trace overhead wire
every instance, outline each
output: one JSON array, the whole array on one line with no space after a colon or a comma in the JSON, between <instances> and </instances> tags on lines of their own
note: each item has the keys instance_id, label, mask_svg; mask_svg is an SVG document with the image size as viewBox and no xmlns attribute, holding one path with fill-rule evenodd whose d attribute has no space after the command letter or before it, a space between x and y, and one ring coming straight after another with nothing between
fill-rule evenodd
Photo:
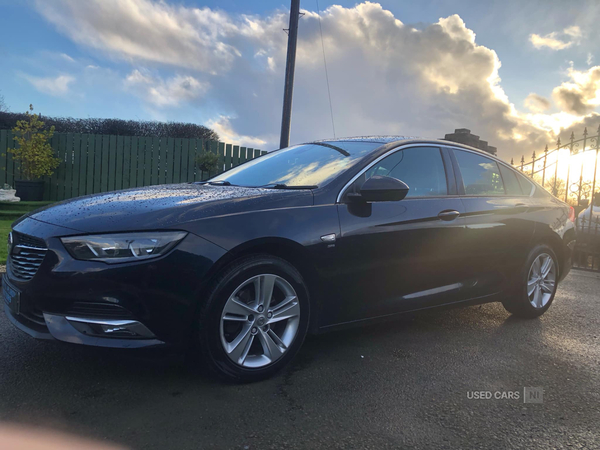
<instances>
[{"instance_id":1,"label":"overhead wire","mask_svg":"<svg viewBox=\"0 0 600 450\"><path fill-rule=\"evenodd\" d=\"M322 49L324 64L326 80L328 95L330 111L333 133L333 137L336 138L335 125L330 88L328 73L326 57L326 53L325 52L323 34L320 14L320 10L318 0L316 0L319 24L320 34L322 46Z\"/></svg>"}]
</instances>

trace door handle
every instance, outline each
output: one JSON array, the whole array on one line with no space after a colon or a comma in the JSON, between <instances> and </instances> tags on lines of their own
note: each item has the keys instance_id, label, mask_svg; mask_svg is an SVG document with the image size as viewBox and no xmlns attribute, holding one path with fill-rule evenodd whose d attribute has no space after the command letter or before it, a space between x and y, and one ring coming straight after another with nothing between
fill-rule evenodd
<instances>
[{"instance_id":1,"label":"door handle","mask_svg":"<svg viewBox=\"0 0 600 450\"><path fill-rule=\"evenodd\" d=\"M438 218L445 221L450 221L454 220L460 216L459 212L455 210L447 210L443 211L438 214Z\"/></svg>"},{"instance_id":2,"label":"door handle","mask_svg":"<svg viewBox=\"0 0 600 450\"><path fill-rule=\"evenodd\" d=\"M514 206L517 207L525 207L528 206L524 203L518 203Z\"/></svg>"}]
</instances>

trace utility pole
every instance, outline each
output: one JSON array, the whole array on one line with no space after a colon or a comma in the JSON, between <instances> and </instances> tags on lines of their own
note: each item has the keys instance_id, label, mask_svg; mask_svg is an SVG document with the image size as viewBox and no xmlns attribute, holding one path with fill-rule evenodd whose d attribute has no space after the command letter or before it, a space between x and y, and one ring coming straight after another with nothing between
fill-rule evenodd
<instances>
[{"instance_id":1,"label":"utility pole","mask_svg":"<svg viewBox=\"0 0 600 450\"><path fill-rule=\"evenodd\" d=\"M300 0L291 0L288 40L284 92L282 119L280 141L280 148L288 147L290 138L291 120L293 89L296 56L297 38L299 15L299 10Z\"/></svg>"}]
</instances>

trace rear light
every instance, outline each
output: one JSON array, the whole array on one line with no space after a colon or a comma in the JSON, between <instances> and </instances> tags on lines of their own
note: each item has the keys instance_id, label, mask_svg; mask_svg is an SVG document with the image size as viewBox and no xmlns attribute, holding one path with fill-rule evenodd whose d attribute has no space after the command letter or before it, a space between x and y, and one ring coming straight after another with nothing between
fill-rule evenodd
<instances>
[{"instance_id":1,"label":"rear light","mask_svg":"<svg viewBox=\"0 0 600 450\"><path fill-rule=\"evenodd\" d=\"M571 222L575 223L576 218L575 217L575 211L573 207L571 206L569 206L569 217L568 217Z\"/></svg>"}]
</instances>

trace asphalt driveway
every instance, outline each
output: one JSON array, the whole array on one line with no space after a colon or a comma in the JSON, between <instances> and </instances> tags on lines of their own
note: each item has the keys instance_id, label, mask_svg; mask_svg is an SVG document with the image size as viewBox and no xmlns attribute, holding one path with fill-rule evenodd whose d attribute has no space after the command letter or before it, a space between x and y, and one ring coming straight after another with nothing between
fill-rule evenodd
<instances>
[{"instance_id":1,"label":"asphalt driveway","mask_svg":"<svg viewBox=\"0 0 600 450\"><path fill-rule=\"evenodd\" d=\"M396 322L309 338L290 368L269 381L248 385L227 385L214 381L199 369L189 368L178 355L107 350L36 341L11 326L4 314L0 313L0 419L48 425L140 449L265 448L469 448L600 448L600 275L573 271L562 285L551 309L539 320L527 321L512 318L497 304L450 310L424 312L404 317ZM538 388L529 398L543 403L524 403L524 387Z\"/></svg>"}]
</instances>

